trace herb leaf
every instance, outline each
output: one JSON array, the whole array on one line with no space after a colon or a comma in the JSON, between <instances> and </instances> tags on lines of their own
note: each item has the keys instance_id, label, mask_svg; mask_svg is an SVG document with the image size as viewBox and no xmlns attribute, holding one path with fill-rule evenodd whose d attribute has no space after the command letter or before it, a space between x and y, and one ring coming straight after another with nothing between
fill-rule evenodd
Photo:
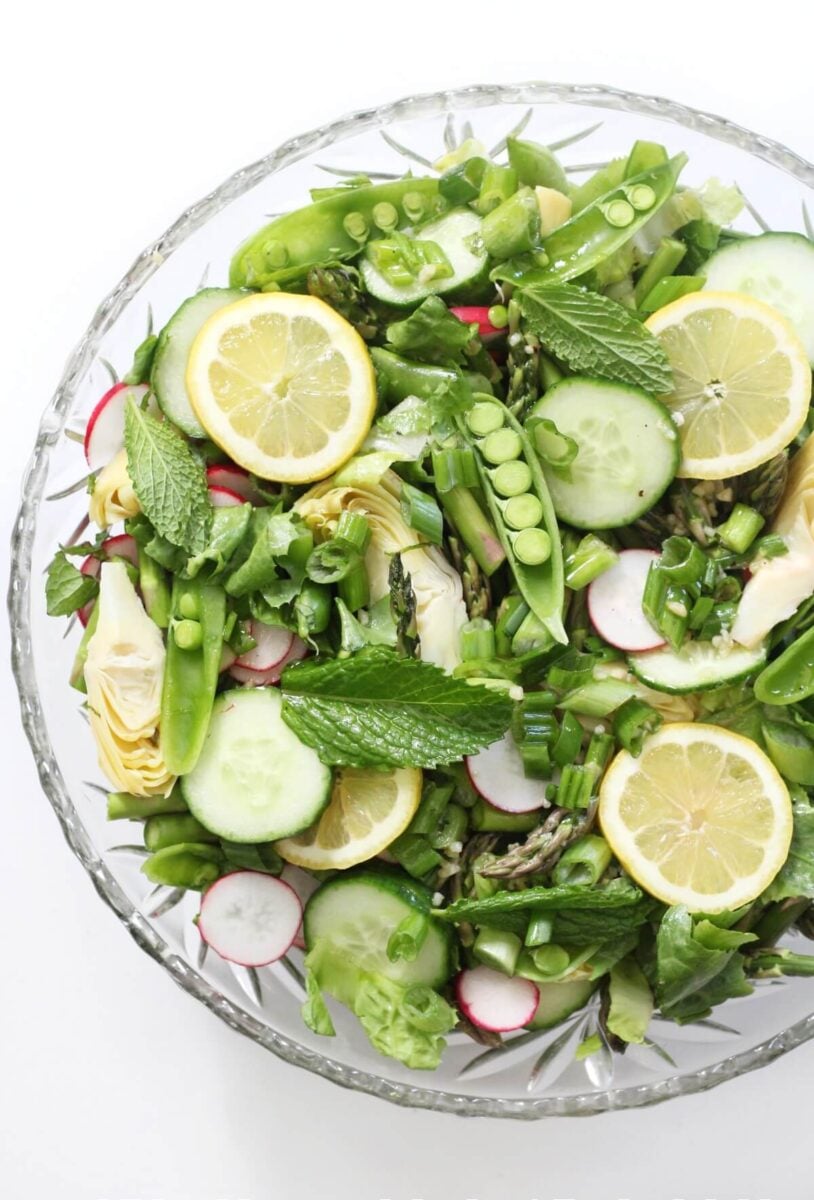
<instances>
[{"instance_id":1,"label":"herb leaf","mask_svg":"<svg viewBox=\"0 0 814 1200\"><path fill-rule=\"evenodd\" d=\"M99 587L98 580L89 574L84 574L70 562L64 549L60 549L49 566L46 583L46 595L47 613L52 616L70 615L80 609L98 594Z\"/></svg>"},{"instance_id":2,"label":"herb leaf","mask_svg":"<svg viewBox=\"0 0 814 1200\"><path fill-rule=\"evenodd\" d=\"M174 545L182 548L192 554L200 554L206 548L213 517L213 509L209 498L204 469L180 434L167 422L160 421L139 407L131 397L125 409L125 443L128 471L141 506L158 534Z\"/></svg>"},{"instance_id":3,"label":"herb leaf","mask_svg":"<svg viewBox=\"0 0 814 1200\"><path fill-rule=\"evenodd\" d=\"M649 901L643 901L643 893L628 880L620 878L601 888L578 885L533 886L512 892L504 890L484 899L461 899L442 909L433 910L435 916L454 922L462 921L515 931L524 930L531 912L555 912L557 921L566 921L568 937L562 939L581 944L600 942L610 936L619 936L642 924L652 906Z\"/></svg>"},{"instance_id":4,"label":"herb leaf","mask_svg":"<svg viewBox=\"0 0 814 1200\"><path fill-rule=\"evenodd\" d=\"M425 364L430 363L454 367L462 363L465 349L477 333L477 324L466 324L451 312L443 300L436 296L430 296L405 319L390 324L387 328L387 339L390 346L397 352Z\"/></svg>"},{"instance_id":5,"label":"herb leaf","mask_svg":"<svg viewBox=\"0 0 814 1200\"><path fill-rule=\"evenodd\" d=\"M370 647L345 660L311 661L290 666L283 675L283 717L299 738L317 751L322 761L330 765L394 767L398 766L430 767L453 762L499 739L509 726L513 703L503 694L450 677L434 665L411 658L403 658L382 647Z\"/></svg>"},{"instance_id":6,"label":"herb leaf","mask_svg":"<svg viewBox=\"0 0 814 1200\"><path fill-rule=\"evenodd\" d=\"M703 918L696 922L685 907L679 906L668 909L659 927L656 942L656 1000L665 1016L679 1021L696 1019L705 1015L717 1003L732 996L748 994L751 989L744 979L744 960L737 950L746 943L756 940L756 935L722 928Z\"/></svg>"},{"instance_id":7,"label":"herb leaf","mask_svg":"<svg viewBox=\"0 0 814 1200\"><path fill-rule=\"evenodd\" d=\"M668 358L659 343L637 318L616 302L600 294L586 291L572 284L553 284L518 289L517 298L523 315L531 328L548 350L574 370L633 385L657 395L671 391L672 379Z\"/></svg>"},{"instance_id":8,"label":"herb leaf","mask_svg":"<svg viewBox=\"0 0 814 1200\"><path fill-rule=\"evenodd\" d=\"M796 801L793 807L793 835L787 860L776 877L767 889L762 898L773 901L801 897L814 898L814 808L805 801Z\"/></svg>"}]
</instances>

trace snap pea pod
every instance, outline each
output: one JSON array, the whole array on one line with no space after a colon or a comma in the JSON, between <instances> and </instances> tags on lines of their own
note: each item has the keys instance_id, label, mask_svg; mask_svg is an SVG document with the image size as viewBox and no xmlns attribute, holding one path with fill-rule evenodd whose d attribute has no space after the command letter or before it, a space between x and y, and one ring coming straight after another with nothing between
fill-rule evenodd
<instances>
[{"instance_id":1,"label":"snap pea pod","mask_svg":"<svg viewBox=\"0 0 814 1200\"><path fill-rule=\"evenodd\" d=\"M454 369L427 365L411 361L382 348L374 347L370 352L376 374L377 386L380 397L389 407L411 395L425 400L436 394L439 388L453 386L461 377L461 373ZM474 372L462 372L462 378L477 392L492 393L491 383L481 374Z\"/></svg>"},{"instance_id":2,"label":"snap pea pod","mask_svg":"<svg viewBox=\"0 0 814 1200\"><path fill-rule=\"evenodd\" d=\"M172 596L172 616L168 636L160 722L160 738L163 757L172 774L183 775L192 770L200 754L208 728L219 673L226 613L225 593L219 586L175 577Z\"/></svg>"},{"instance_id":3,"label":"snap pea pod","mask_svg":"<svg viewBox=\"0 0 814 1200\"><path fill-rule=\"evenodd\" d=\"M787 780L808 787L814 786L814 744L802 731L793 725L775 721L763 721L762 730L768 754L775 766Z\"/></svg>"},{"instance_id":4,"label":"snap pea pod","mask_svg":"<svg viewBox=\"0 0 814 1200\"><path fill-rule=\"evenodd\" d=\"M482 489L519 590L531 612L555 641L566 643L567 637L562 620L564 601L564 577L561 540L553 507L537 456L524 430L504 405L489 396L476 396L474 405L460 422L461 432L476 451Z\"/></svg>"},{"instance_id":5,"label":"snap pea pod","mask_svg":"<svg viewBox=\"0 0 814 1200\"><path fill-rule=\"evenodd\" d=\"M143 863L141 870L151 882L165 886L195 890L202 890L220 876L225 866L224 857L219 846L203 843L178 843L163 848L150 855Z\"/></svg>"},{"instance_id":6,"label":"snap pea pod","mask_svg":"<svg viewBox=\"0 0 814 1200\"><path fill-rule=\"evenodd\" d=\"M143 834L145 847L152 852L180 843L215 842L219 839L211 833L190 813L172 813L160 814L156 813L148 817L145 823Z\"/></svg>"},{"instance_id":7,"label":"snap pea pod","mask_svg":"<svg viewBox=\"0 0 814 1200\"><path fill-rule=\"evenodd\" d=\"M146 819L161 814L182 814L188 812L186 803L182 796L180 786L176 785L167 797L155 796L142 797L120 792L109 793L107 803L107 821L123 819L134 820Z\"/></svg>"},{"instance_id":8,"label":"snap pea pod","mask_svg":"<svg viewBox=\"0 0 814 1200\"><path fill-rule=\"evenodd\" d=\"M773 705L786 705L798 702L814 694L814 627L798 638L781 654L764 668L755 680L754 691L756 698L763 703Z\"/></svg>"},{"instance_id":9,"label":"snap pea pod","mask_svg":"<svg viewBox=\"0 0 814 1200\"><path fill-rule=\"evenodd\" d=\"M259 289L290 284L304 279L310 269L354 257L370 235L414 224L418 216L439 212L444 202L440 200L438 179L410 177L397 181L349 189L278 217L246 240L235 252L230 269L230 287L248 287Z\"/></svg>"},{"instance_id":10,"label":"snap pea pod","mask_svg":"<svg viewBox=\"0 0 814 1200\"><path fill-rule=\"evenodd\" d=\"M512 281L525 284L563 282L583 276L610 257L635 235L674 193L677 179L687 160L686 154L681 153L666 162L625 180L602 195L543 240L540 248L548 261L545 265L533 266ZM499 277L512 277L511 271Z\"/></svg>"}]
</instances>

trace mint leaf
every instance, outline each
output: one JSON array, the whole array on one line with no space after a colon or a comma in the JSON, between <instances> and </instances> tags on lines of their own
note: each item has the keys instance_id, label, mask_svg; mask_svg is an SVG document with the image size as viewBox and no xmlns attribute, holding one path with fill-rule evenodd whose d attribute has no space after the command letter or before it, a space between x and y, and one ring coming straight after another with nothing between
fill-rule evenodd
<instances>
[{"instance_id":1,"label":"mint leaf","mask_svg":"<svg viewBox=\"0 0 814 1200\"><path fill-rule=\"evenodd\" d=\"M213 518L213 510L208 493L205 471L183 438L169 422L160 421L139 407L131 397L125 409L125 446L127 453L127 469L143 511L160 536L191 554L201 554L206 547Z\"/></svg>"},{"instance_id":2,"label":"mint leaf","mask_svg":"<svg viewBox=\"0 0 814 1200\"><path fill-rule=\"evenodd\" d=\"M517 932L524 930L532 911L555 912L555 922L563 921L569 934L580 932L575 944L589 944L602 941L604 937L621 935L642 924L651 908L650 901L643 901L643 893L627 880L620 878L601 888L578 885L533 886L516 891L501 891L484 899L461 899L442 909L433 910L435 915L448 921L481 924ZM561 940L571 942L571 935Z\"/></svg>"},{"instance_id":3,"label":"mint leaf","mask_svg":"<svg viewBox=\"0 0 814 1200\"><path fill-rule=\"evenodd\" d=\"M53 616L69 615L81 608L98 594L99 587L98 580L89 574L84 574L69 561L65 550L60 549L49 566L46 581L46 602L48 615Z\"/></svg>"},{"instance_id":4,"label":"mint leaf","mask_svg":"<svg viewBox=\"0 0 814 1200\"><path fill-rule=\"evenodd\" d=\"M793 834L787 861L763 895L762 900L773 901L801 897L814 898L814 808L806 801L795 801L793 808Z\"/></svg>"},{"instance_id":5,"label":"mint leaf","mask_svg":"<svg viewBox=\"0 0 814 1200\"><path fill-rule=\"evenodd\" d=\"M282 678L284 719L300 739L315 750L327 765L390 767L395 766L431 767L452 762L474 753L501 737L509 726L513 703L503 694L450 677L432 664L401 657L382 647L370 647L348 659L304 662L288 667Z\"/></svg>"},{"instance_id":6,"label":"mint leaf","mask_svg":"<svg viewBox=\"0 0 814 1200\"><path fill-rule=\"evenodd\" d=\"M668 359L661 345L633 314L617 303L598 293L589 292L569 283L519 288L516 297L524 317L545 348L573 370L636 386L657 395L669 392L672 386L672 377Z\"/></svg>"}]
</instances>

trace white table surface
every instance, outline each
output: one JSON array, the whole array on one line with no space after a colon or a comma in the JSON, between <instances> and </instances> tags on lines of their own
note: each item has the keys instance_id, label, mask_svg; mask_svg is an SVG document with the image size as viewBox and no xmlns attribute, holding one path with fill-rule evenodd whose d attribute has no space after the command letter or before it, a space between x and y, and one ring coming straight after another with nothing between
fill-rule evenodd
<instances>
[{"instance_id":1,"label":"white table surface","mask_svg":"<svg viewBox=\"0 0 814 1200\"><path fill-rule=\"evenodd\" d=\"M801 1200L812 1195L810 1139L814 1045L711 1093L648 1110L536 1124L472 1121L399 1110L294 1070L232 1032L185 994L131 942L70 854L39 787L21 730L10 676L4 666L0 679L5 763L0 1006L0 1193L14 1200L322 1200ZM291 135L356 107L446 85L541 78L611 84L666 96L721 113L813 156L809 6L785 0L762 6L759 23L744 4L514 0L510 4L416 0L298 4L155 0L61 4L14 5L4 23L0 91L3 116L2 283L2 487L0 560L5 563L19 480L41 410L94 307L138 252L184 208L237 168Z\"/></svg>"}]
</instances>

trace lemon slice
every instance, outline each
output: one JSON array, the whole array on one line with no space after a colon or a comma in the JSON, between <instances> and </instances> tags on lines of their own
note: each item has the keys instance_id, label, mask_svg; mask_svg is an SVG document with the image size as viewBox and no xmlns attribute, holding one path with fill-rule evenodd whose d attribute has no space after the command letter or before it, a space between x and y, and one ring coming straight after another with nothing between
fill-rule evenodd
<instances>
[{"instance_id":1,"label":"lemon slice","mask_svg":"<svg viewBox=\"0 0 814 1200\"><path fill-rule=\"evenodd\" d=\"M702 291L685 296L654 313L645 324L663 346L673 371L674 391L663 398L678 423L683 455L678 475L702 479L719 479L743 473L772 458L794 438L805 421L811 397L811 371L805 349L789 322L769 305L739 293Z\"/></svg>"},{"instance_id":2,"label":"lemon slice","mask_svg":"<svg viewBox=\"0 0 814 1200\"><path fill-rule=\"evenodd\" d=\"M734 909L755 899L771 882L787 858L792 834L792 811L788 791L776 768L754 742L715 725L672 723L647 740L639 758L622 750L611 764L600 788L599 817L604 835L627 872L642 888L668 905L686 905L691 912L713 913Z\"/></svg>"},{"instance_id":3,"label":"lemon slice","mask_svg":"<svg viewBox=\"0 0 814 1200\"><path fill-rule=\"evenodd\" d=\"M286 483L304 483L327 477L356 452L370 428L377 400L372 362L362 339L349 323L319 298L279 292L251 295L216 311L203 325L191 346L185 382L195 414L209 436L237 463L262 478Z\"/></svg>"},{"instance_id":4,"label":"lemon slice","mask_svg":"<svg viewBox=\"0 0 814 1200\"><path fill-rule=\"evenodd\" d=\"M414 768L401 768L389 771L355 768L343 768L335 773L331 800L317 822L302 833L276 842L276 848L284 859L297 866L313 870L345 869L367 860L386 849L408 826L417 809L421 796L422 772Z\"/></svg>"}]
</instances>

